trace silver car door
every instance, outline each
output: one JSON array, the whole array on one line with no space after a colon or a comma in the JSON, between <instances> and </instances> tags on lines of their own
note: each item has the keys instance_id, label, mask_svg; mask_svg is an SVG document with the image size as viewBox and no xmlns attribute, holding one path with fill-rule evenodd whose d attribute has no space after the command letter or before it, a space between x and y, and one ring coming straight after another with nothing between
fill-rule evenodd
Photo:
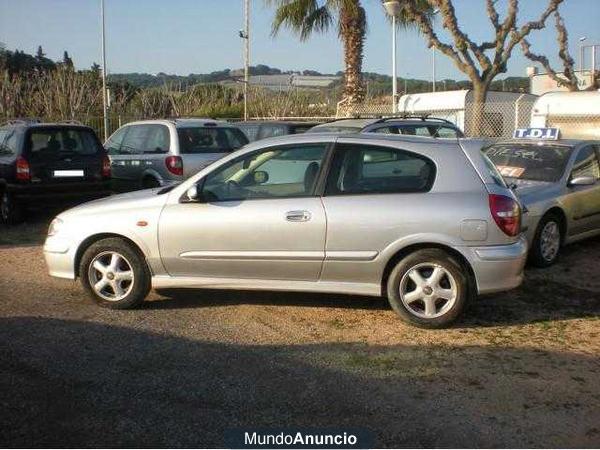
<instances>
[{"instance_id":1,"label":"silver car door","mask_svg":"<svg viewBox=\"0 0 600 450\"><path fill-rule=\"evenodd\" d=\"M575 157L569 180L579 177L592 177L597 180L594 185L582 186L568 186L567 202L572 207L572 224L569 235L576 235L594 230L600 227L600 165L596 151L593 145L588 145L579 149Z\"/></svg>"},{"instance_id":2,"label":"silver car door","mask_svg":"<svg viewBox=\"0 0 600 450\"><path fill-rule=\"evenodd\" d=\"M171 276L188 276L301 280L314 281L318 280L324 256L326 217L320 197L315 195L315 187L329 144L295 144L291 146L277 146L242 155L215 169L199 182L200 202L168 204L161 215L159 227L160 252L165 267Z\"/></svg>"}]
</instances>

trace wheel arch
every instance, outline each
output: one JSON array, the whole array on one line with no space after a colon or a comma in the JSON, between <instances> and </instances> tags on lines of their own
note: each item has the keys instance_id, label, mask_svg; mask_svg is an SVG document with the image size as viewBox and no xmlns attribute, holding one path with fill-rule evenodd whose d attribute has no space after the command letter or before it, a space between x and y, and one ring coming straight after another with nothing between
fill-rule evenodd
<instances>
[{"instance_id":1,"label":"wheel arch","mask_svg":"<svg viewBox=\"0 0 600 450\"><path fill-rule=\"evenodd\" d=\"M108 232L106 233L99 233L89 236L80 243L77 249L74 260L74 273L76 278L79 277L79 268L81 261L83 255L88 248L95 243L103 239L112 238L119 238L131 245L144 259L146 259L146 255L140 246L132 239L120 234Z\"/></svg>"},{"instance_id":2,"label":"wheel arch","mask_svg":"<svg viewBox=\"0 0 600 450\"><path fill-rule=\"evenodd\" d=\"M385 266L381 281L381 292L382 296L385 296L387 289L387 283L390 275L394 267L404 258L418 250L431 249L438 249L446 252L453 257L467 270L470 294L469 292L470 297L476 295L477 289L475 273L471 265L465 256L457 250L447 245L430 242L422 242L409 245L400 249L390 257Z\"/></svg>"},{"instance_id":3,"label":"wheel arch","mask_svg":"<svg viewBox=\"0 0 600 450\"><path fill-rule=\"evenodd\" d=\"M561 245L564 244L565 240L567 236L568 226L568 221L567 216L564 211L561 207L555 205L548 209L542 216L538 222L537 227L539 227L541 222L549 215L556 215L560 219L559 223L561 234ZM535 231L537 234L537 229Z\"/></svg>"}]
</instances>

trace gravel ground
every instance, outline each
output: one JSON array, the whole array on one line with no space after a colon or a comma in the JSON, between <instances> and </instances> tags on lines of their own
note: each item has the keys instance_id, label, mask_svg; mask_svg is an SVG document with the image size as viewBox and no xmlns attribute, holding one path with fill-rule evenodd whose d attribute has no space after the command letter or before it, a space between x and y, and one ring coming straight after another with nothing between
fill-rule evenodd
<instances>
[{"instance_id":1,"label":"gravel ground","mask_svg":"<svg viewBox=\"0 0 600 450\"><path fill-rule=\"evenodd\" d=\"M0 236L13 244L0 247L0 447L189 447L222 446L225 429L236 427L364 427L373 431L377 447L600 447L600 238L570 247L557 266L547 270L528 270L526 283L515 291L480 299L453 329L433 331L416 329L400 322L383 300L349 296L228 291L175 290L154 293L144 307L135 311L101 310L84 297L78 284L48 278L40 245L18 246L19 233L0 228ZM43 231L46 224L29 226Z\"/></svg>"}]
</instances>

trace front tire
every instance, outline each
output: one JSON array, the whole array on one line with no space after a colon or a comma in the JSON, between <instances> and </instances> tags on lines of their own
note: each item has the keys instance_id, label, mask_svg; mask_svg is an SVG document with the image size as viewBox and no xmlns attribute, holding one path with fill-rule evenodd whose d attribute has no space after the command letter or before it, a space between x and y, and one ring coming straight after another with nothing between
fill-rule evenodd
<instances>
[{"instance_id":1,"label":"front tire","mask_svg":"<svg viewBox=\"0 0 600 450\"><path fill-rule=\"evenodd\" d=\"M22 205L17 202L12 194L8 190L4 190L0 196L0 218L4 224L12 225L17 224L23 221L24 217L24 209Z\"/></svg>"},{"instance_id":2,"label":"front tire","mask_svg":"<svg viewBox=\"0 0 600 450\"><path fill-rule=\"evenodd\" d=\"M530 263L536 267L543 268L553 265L558 259L563 240L563 231L561 225L561 219L557 214L551 213L543 217L538 225L530 252Z\"/></svg>"},{"instance_id":3,"label":"front tire","mask_svg":"<svg viewBox=\"0 0 600 450\"><path fill-rule=\"evenodd\" d=\"M444 251L437 249L424 249L415 252L402 259L391 272L387 284L387 296L390 304L394 310L403 320L422 328L441 328L446 327L456 320L466 306L469 296L469 278L464 267L454 258Z\"/></svg>"},{"instance_id":4,"label":"front tire","mask_svg":"<svg viewBox=\"0 0 600 450\"><path fill-rule=\"evenodd\" d=\"M90 298L100 306L112 309L129 309L137 307L143 302L151 287L151 274L144 257L139 250L121 238L107 238L96 242L86 249L81 259L79 270L82 286Z\"/></svg>"}]
</instances>

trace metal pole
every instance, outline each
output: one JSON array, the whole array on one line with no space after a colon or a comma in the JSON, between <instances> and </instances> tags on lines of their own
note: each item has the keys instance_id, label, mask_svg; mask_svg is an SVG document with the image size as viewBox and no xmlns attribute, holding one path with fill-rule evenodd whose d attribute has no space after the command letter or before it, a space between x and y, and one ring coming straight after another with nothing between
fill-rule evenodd
<instances>
[{"instance_id":1,"label":"metal pole","mask_svg":"<svg viewBox=\"0 0 600 450\"><path fill-rule=\"evenodd\" d=\"M592 45L591 67L591 85L593 85L595 80L596 60L596 45Z\"/></svg>"},{"instance_id":2,"label":"metal pole","mask_svg":"<svg viewBox=\"0 0 600 450\"><path fill-rule=\"evenodd\" d=\"M248 120L248 95L249 73L250 47L250 38L249 34L250 30L249 7L249 0L244 0L244 32L245 36L244 59L244 120Z\"/></svg>"},{"instance_id":3,"label":"metal pole","mask_svg":"<svg viewBox=\"0 0 600 450\"><path fill-rule=\"evenodd\" d=\"M436 69L435 65L436 59L436 47L432 45L432 92L436 92Z\"/></svg>"},{"instance_id":4,"label":"metal pole","mask_svg":"<svg viewBox=\"0 0 600 450\"><path fill-rule=\"evenodd\" d=\"M397 54L396 31L396 17L394 14L392 17L392 86L393 90L392 103L393 101L392 110L393 114L396 114L398 111L397 98L398 100L397 76L397 65L396 58Z\"/></svg>"},{"instance_id":5,"label":"metal pole","mask_svg":"<svg viewBox=\"0 0 600 450\"><path fill-rule=\"evenodd\" d=\"M104 0L102 0L100 5L101 9L101 39L102 61L102 79L103 101L104 134L104 140L106 141L108 138L108 104L106 82L106 60L105 37L105 23L104 4Z\"/></svg>"},{"instance_id":6,"label":"metal pole","mask_svg":"<svg viewBox=\"0 0 600 450\"><path fill-rule=\"evenodd\" d=\"M580 71L582 76L583 76L584 64L584 45L582 44L580 44Z\"/></svg>"}]
</instances>

